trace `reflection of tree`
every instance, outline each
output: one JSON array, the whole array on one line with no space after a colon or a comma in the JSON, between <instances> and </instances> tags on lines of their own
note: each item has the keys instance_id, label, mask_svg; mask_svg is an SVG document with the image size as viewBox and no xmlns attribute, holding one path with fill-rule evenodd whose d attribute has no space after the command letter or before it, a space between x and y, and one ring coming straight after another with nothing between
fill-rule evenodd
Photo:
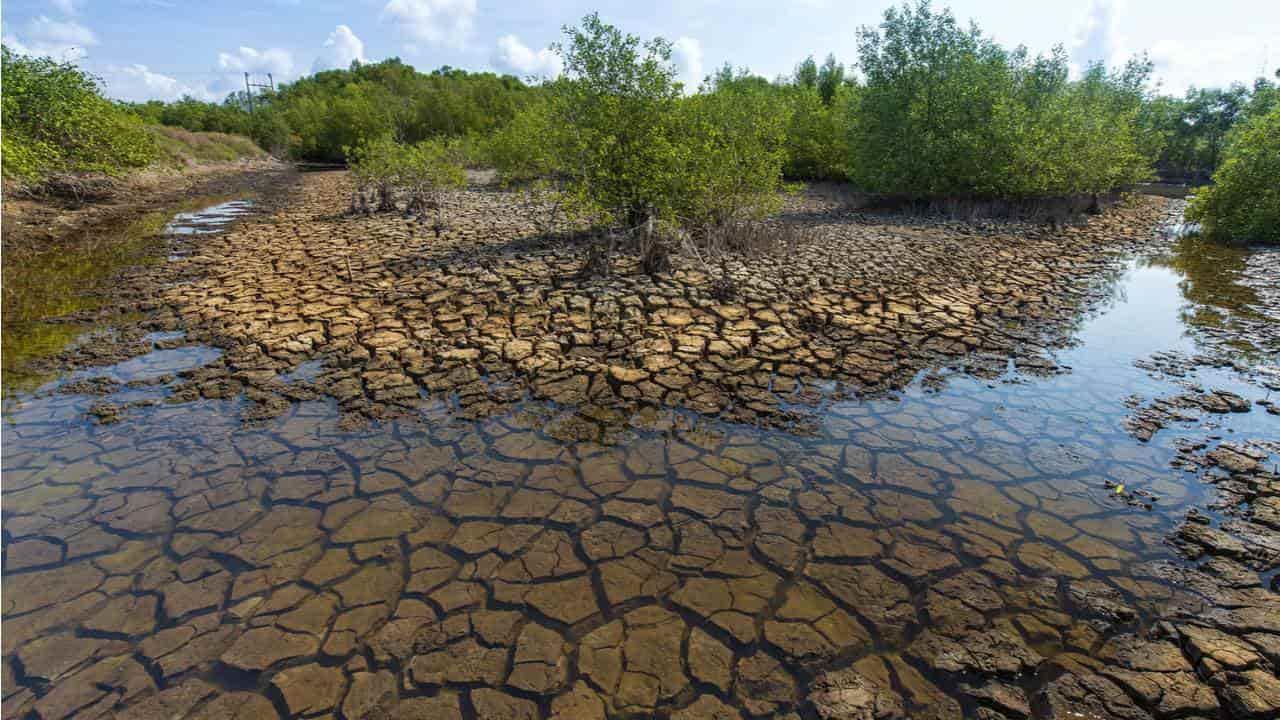
<instances>
[{"instance_id":1,"label":"reflection of tree","mask_svg":"<svg viewBox=\"0 0 1280 720\"><path fill-rule=\"evenodd\" d=\"M1201 328L1224 328L1241 318L1263 319L1254 308L1259 300L1255 289L1241 282L1250 253L1247 249L1215 243L1196 235L1187 235L1178 239L1169 253L1146 259L1143 264L1172 269L1180 275L1179 289L1187 303L1180 311L1180 320L1191 326Z\"/></svg>"}]
</instances>

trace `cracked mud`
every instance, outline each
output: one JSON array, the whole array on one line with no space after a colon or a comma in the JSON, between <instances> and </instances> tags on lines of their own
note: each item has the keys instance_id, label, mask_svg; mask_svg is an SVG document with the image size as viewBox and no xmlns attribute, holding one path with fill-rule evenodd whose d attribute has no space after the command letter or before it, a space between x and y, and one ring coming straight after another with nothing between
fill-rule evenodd
<instances>
[{"instance_id":1,"label":"cracked mud","mask_svg":"<svg viewBox=\"0 0 1280 720\"><path fill-rule=\"evenodd\" d=\"M152 315L118 332L134 351L75 349L72 376L6 407L4 470L3 714L17 718L752 718L1264 718L1280 709L1280 602L1272 579L1280 562L1279 424L1266 394L1275 356L1218 363L1175 362L1160 352L1227 354L1213 338L1186 338L1175 270L1127 262L1130 254L1168 243L1159 230L1179 208L1147 198L1060 234L1000 223L982 227L851 215L811 190L779 221L811 224L811 243L756 267L737 266L739 297L715 302L693 266L652 281L627 267L610 280L575 281L579 252L560 241L530 238L503 193L480 187L463 194L453 228L441 242L421 236L399 217L333 218L345 179L322 173L305 177L294 202L243 220L228 232L183 240L191 250L135 282ZM1132 395L1172 399L1148 406L1216 422L1166 418L1142 440ZM1265 301L1255 316L1216 337L1264 341L1277 326ZM1133 331L1133 318L1166 317L1173 334Z\"/></svg>"}]
</instances>

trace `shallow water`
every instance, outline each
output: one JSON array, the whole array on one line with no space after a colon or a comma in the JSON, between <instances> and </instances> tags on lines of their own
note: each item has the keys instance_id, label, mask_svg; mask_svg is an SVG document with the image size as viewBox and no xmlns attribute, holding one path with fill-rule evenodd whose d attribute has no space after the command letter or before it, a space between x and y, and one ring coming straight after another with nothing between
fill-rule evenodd
<instances>
[{"instance_id":1,"label":"shallow water","mask_svg":"<svg viewBox=\"0 0 1280 720\"><path fill-rule=\"evenodd\" d=\"M7 258L4 277L3 380L4 394L17 391L29 392L51 378L47 373L31 372L30 362L56 355L94 326L91 321L77 318L100 309L104 303L97 289L127 267L163 262L170 239L175 236L222 231L228 224L252 209L253 200L196 197L162 210L152 211L121 225L87 229L82 236L60 246Z\"/></svg>"},{"instance_id":2,"label":"shallow water","mask_svg":"<svg viewBox=\"0 0 1280 720\"><path fill-rule=\"evenodd\" d=\"M458 419L441 404L425 403L420 417L344 431L332 401L301 402L265 426L242 426L239 400L165 404L166 388L148 383L216 359L218 351L156 335L157 350L117 365L77 374L146 386L121 389L118 400L149 399L115 425L95 425L85 414L101 398L57 392L61 380L10 398L4 424L5 654L17 651L20 682L55 689L94 653L119 653L123 647L91 648L60 665L29 649L43 638L89 637L120 643L166 687L194 674L224 688L260 690L280 709L293 707L276 674L280 666L339 665L355 657L395 674L400 698L471 688L471 709L479 708L478 687L504 685L527 697L550 696L583 680L617 711L644 713L685 704L704 691L758 714L795 707L813 673L877 653L906 688L917 674L953 691L929 660L911 649L926 632L959 625L1007 626L1040 655L1092 651L1108 632L1139 626L1184 592L1154 569L1162 561L1181 562L1164 539L1189 508L1206 505L1213 489L1170 465L1180 438L1280 436L1280 417L1255 410L1167 428L1144 444L1124 430L1130 397L1154 398L1182 388L1132 364L1157 352L1195 353L1208 333L1236 328L1239 356L1255 366L1276 364L1278 357L1254 337L1275 319L1252 317L1257 292L1237 283L1256 255L1235 250L1228 261L1202 244L1181 240L1165 255L1117 260L1110 303L1080 323L1075 346L1058 354L1065 373L979 379L949 368L922 376L895 397L823 406L814 437L733 425L685 413L646 411L630 417L530 403L483 422ZM1226 367L1199 371L1193 380L1256 400L1268 394L1254 379ZM309 362L282 379L305 384L322 366ZM907 699L918 708L930 702L924 691ZM190 219L196 233L213 221ZM219 218L239 211L218 205Z\"/></svg>"}]
</instances>

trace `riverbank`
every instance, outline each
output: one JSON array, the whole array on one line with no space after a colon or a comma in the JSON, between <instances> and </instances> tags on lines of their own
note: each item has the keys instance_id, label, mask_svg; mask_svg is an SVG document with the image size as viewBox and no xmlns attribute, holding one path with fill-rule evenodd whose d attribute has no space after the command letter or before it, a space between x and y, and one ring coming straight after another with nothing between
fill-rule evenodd
<instances>
[{"instance_id":1,"label":"riverbank","mask_svg":"<svg viewBox=\"0 0 1280 720\"><path fill-rule=\"evenodd\" d=\"M57 355L90 326L145 310L119 285L123 275L135 276L166 258L168 240L163 237L164 227L174 213L211 204L223 198L273 195L290 184L293 170L272 160L197 165L184 171L154 170L133 174L112 182L105 196L81 204L54 197L5 197L3 223L3 278L4 366L6 391L14 386L33 387L62 365Z\"/></svg>"}]
</instances>

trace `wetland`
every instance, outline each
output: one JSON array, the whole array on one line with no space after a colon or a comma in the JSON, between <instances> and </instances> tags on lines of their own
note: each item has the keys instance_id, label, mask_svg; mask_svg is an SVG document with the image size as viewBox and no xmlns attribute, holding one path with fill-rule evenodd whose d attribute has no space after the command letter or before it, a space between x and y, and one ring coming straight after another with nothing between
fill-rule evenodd
<instances>
[{"instance_id":1,"label":"wetland","mask_svg":"<svg viewBox=\"0 0 1280 720\"><path fill-rule=\"evenodd\" d=\"M478 178L451 196L450 225L441 233L395 214L337 214L352 186L346 172L281 177L272 188L202 197L104 237L112 262L89 256L86 277L31 273L30 316L5 321L3 714L17 718L814 718L1273 718L1280 703L1280 476L1280 251L1218 246L1181 231L1182 200L1137 195L1073 225L932 219L858 210L833 185L809 184L769 223L789 242L770 256L725 260L731 291L688 257L652 276L624 251L609 278L584 279L575 238L539 234L516 196Z\"/></svg>"}]
</instances>

